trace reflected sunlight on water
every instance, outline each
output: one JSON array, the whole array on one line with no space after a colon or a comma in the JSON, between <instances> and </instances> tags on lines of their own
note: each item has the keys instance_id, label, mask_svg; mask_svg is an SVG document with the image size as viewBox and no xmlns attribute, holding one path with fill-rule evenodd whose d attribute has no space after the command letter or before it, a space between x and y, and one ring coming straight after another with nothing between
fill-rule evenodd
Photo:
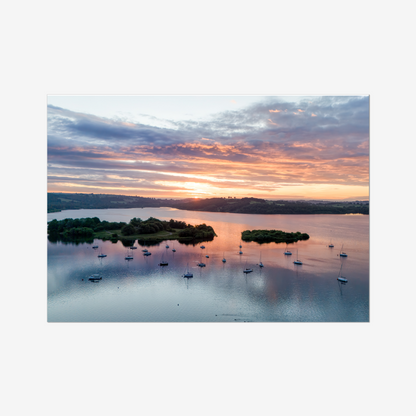
<instances>
[{"instance_id":1,"label":"reflected sunlight on water","mask_svg":"<svg viewBox=\"0 0 416 416\"><path fill-rule=\"evenodd\" d=\"M166 242L148 248L152 255L144 258L141 246L136 242L138 250L130 250L134 260L125 261L126 249L120 242L114 243L95 240L93 244L81 244L48 243L48 321L99 322L213 322L267 321L309 322L358 321L369 322L369 216L323 215L258 215L181 211L169 208L146 208L139 209L77 210L48 214L48 221L52 219L98 217L102 220L127 222L134 217L145 219L151 216L164 220L177 219L193 224L205 223L213 226L218 236L212 241L202 243L206 247L203 251L199 244L186 246L175 241L176 252L172 252L173 241L168 242L169 249L165 248ZM238 255L242 231L248 229L278 229L289 232L298 231L310 234L310 239L291 245L292 256L284 256L285 244L260 244L242 242L242 255ZM348 278L348 284L342 285L336 280L342 262L342 274ZM88 282L88 276L97 272L104 278L96 283ZM189 280L182 277L188 263L194 277ZM342 244L348 258L338 257ZM158 266L163 256L169 264L165 267ZM293 265L297 253L303 265ZM252 273L244 275L243 270L246 266L253 269ZM200 269L196 264L202 260L207 266ZM101 259L97 257L101 251L108 256ZM260 254L264 269L259 268ZM335 248L327 247L331 240ZM222 262L223 252L227 262ZM92 250L94 244L100 247Z\"/></svg>"}]
</instances>

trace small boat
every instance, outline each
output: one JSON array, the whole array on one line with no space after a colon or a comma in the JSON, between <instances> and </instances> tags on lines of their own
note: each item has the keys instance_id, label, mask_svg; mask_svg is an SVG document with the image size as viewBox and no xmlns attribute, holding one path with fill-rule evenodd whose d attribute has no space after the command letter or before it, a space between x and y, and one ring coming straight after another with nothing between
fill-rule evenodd
<instances>
[{"instance_id":1,"label":"small boat","mask_svg":"<svg viewBox=\"0 0 416 416\"><path fill-rule=\"evenodd\" d=\"M193 276L193 274L189 272L189 267L187 263L187 268L184 274L183 275L184 278L192 278Z\"/></svg>"},{"instance_id":2,"label":"small boat","mask_svg":"<svg viewBox=\"0 0 416 416\"><path fill-rule=\"evenodd\" d=\"M297 259L297 260L296 259L293 263L298 265L302 265L303 264L302 261L301 261ZM298 259L298 249L297 251L297 257Z\"/></svg>"},{"instance_id":3,"label":"small boat","mask_svg":"<svg viewBox=\"0 0 416 416\"><path fill-rule=\"evenodd\" d=\"M174 248L173 247L172 252L176 252L176 249Z\"/></svg>"},{"instance_id":4,"label":"small boat","mask_svg":"<svg viewBox=\"0 0 416 416\"><path fill-rule=\"evenodd\" d=\"M90 276L88 280L91 281L98 281L103 279L101 278L103 277L99 276L99 274L94 274Z\"/></svg>"},{"instance_id":5,"label":"small boat","mask_svg":"<svg viewBox=\"0 0 416 416\"><path fill-rule=\"evenodd\" d=\"M245 274L253 272L253 269L251 269L247 267L247 263L246 262L246 266L244 270L243 269L243 273L247 273Z\"/></svg>"},{"instance_id":6,"label":"small boat","mask_svg":"<svg viewBox=\"0 0 416 416\"><path fill-rule=\"evenodd\" d=\"M260 255L260 259L259 264L258 264L260 268L264 267L263 263L261 261L261 252Z\"/></svg>"},{"instance_id":7,"label":"small boat","mask_svg":"<svg viewBox=\"0 0 416 416\"><path fill-rule=\"evenodd\" d=\"M348 257L348 255L344 252L342 250L343 246L342 244L341 250L339 256L342 257Z\"/></svg>"},{"instance_id":8,"label":"small boat","mask_svg":"<svg viewBox=\"0 0 416 416\"><path fill-rule=\"evenodd\" d=\"M204 256L207 258L209 258L209 255L207 254Z\"/></svg>"},{"instance_id":9,"label":"small boat","mask_svg":"<svg viewBox=\"0 0 416 416\"><path fill-rule=\"evenodd\" d=\"M342 264L341 265L340 270L338 275L337 280L344 284L348 282L347 278L341 276Z\"/></svg>"},{"instance_id":10,"label":"small boat","mask_svg":"<svg viewBox=\"0 0 416 416\"><path fill-rule=\"evenodd\" d=\"M239 248L242 248L241 241L240 242Z\"/></svg>"},{"instance_id":11,"label":"small boat","mask_svg":"<svg viewBox=\"0 0 416 416\"><path fill-rule=\"evenodd\" d=\"M125 256L125 260L133 260L134 259L132 255L127 253L126 258Z\"/></svg>"},{"instance_id":12,"label":"small boat","mask_svg":"<svg viewBox=\"0 0 416 416\"><path fill-rule=\"evenodd\" d=\"M107 255L102 253L101 252L98 256L99 258L103 258L108 256Z\"/></svg>"},{"instance_id":13,"label":"small boat","mask_svg":"<svg viewBox=\"0 0 416 416\"><path fill-rule=\"evenodd\" d=\"M332 244L332 240L331 238L330 243L328 246L329 248L333 248L335 246ZM332 235L332 231L331 229L331 233Z\"/></svg>"},{"instance_id":14,"label":"small boat","mask_svg":"<svg viewBox=\"0 0 416 416\"><path fill-rule=\"evenodd\" d=\"M147 256L151 255L151 252L145 251L147 252L143 252L145 253L142 255Z\"/></svg>"},{"instance_id":15,"label":"small boat","mask_svg":"<svg viewBox=\"0 0 416 416\"><path fill-rule=\"evenodd\" d=\"M131 246L130 249L137 249L137 247L135 246Z\"/></svg>"},{"instance_id":16,"label":"small boat","mask_svg":"<svg viewBox=\"0 0 416 416\"><path fill-rule=\"evenodd\" d=\"M92 246L93 249L97 249L98 248L97 244L96 246Z\"/></svg>"},{"instance_id":17,"label":"small boat","mask_svg":"<svg viewBox=\"0 0 416 416\"><path fill-rule=\"evenodd\" d=\"M160 264L159 262L159 266L168 266L168 262L163 260L163 255L162 253L162 258Z\"/></svg>"},{"instance_id":18,"label":"small boat","mask_svg":"<svg viewBox=\"0 0 416 416\"><path fill-rule=\"evenodd\" d=\"M286 252L285 250L284 255L292 255L292 254L289 250L287 246L286 248Z\"/></svg>"},{"instance_id":19,"label":"small boat","mask_svg":"<svg viewBox=\"0 0 416 416\"><path fill-rule=\"evenodd\" d=\"M201 249L205 249L205 246L200 246Z\"/></svg>"},{"instance_id":20,"label":"small boat","mask_svg":"<svg viewBox=\"0 0 416 416\"><path fill-rule=\"evenodd\" d=\"M164 247L168 249L169 247L169 245L167 245Z\"/></svg>"},{"instance_id":21,"label":"small boat","mask_svg":"<svg viewBox=\"0 0 416 416\"><path fill-rule=\"evenodd\" d=\"M148 250L147 249L143 249L142 252L148 252Z\"/></svg>"},{"instance_id":22,"label":"small boat","mask_svg":"<svg viewBox=\"0 0 416 416\"><path fill-rule=\"evenodd\" d=\"M198 264L199 267L206 267L206 264L202 262L202 256L201 254L201 259L199 263Z\"/></svg>"},{"instance_id":23,"label":"small boat","mask_svg":"<svg viewBox=\"0 0 416 416\"><path fill-rule=\"evenodd\" d=\"M225 256L224 258L224 254L223 252L223 257L222 262L225 263L226 261Z\"/></svg>"}]
</instances>

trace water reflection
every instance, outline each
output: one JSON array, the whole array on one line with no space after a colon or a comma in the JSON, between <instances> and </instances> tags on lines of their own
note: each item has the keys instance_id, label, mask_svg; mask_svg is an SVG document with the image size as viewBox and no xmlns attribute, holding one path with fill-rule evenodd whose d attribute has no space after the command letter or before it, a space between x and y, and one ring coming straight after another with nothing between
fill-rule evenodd
<instances>
[{"instance_id":1,"label":"water reflection","mask_svg":"<svg viewBox=\"0 0 416 416\"><path fill-rule=\"evenodd\" d=\"M369 288L368 281L368 217L344 216L260 216L174 211L167 209L152 210L151 215L161 219L177 218L195 224L204 222L213 226L218 236L210 241L204 241L205 250L200 249L200 243L182 244L170 240L160 243L136 242L137 250L126 249L131 245L98 240L86 242L48 241L48 321L180 322L293 321L368 321ZM309 233L311 239L290 245L293 256L284 256L286 244L241 243L243 255L238 254L242 230L270 228ZM89 213L74 210L81 218L98 216L101 220L123 221L127 211L134 217L139 215L128 210L97 210ZM341 262L349 283L341 286L337 279ZM87 278L95 273L101 273L103 280L93 284ZM182 277L188 263L194 277L190 279ZM297 248L303 262L302 266L293 264ZM343 258L338 256L342 243L349 257ZM120 217L107 218L108 211L120 211ZM146 247L153 254L145 258L142 251ZM242 272L247 265L254 271L247 275ZM133 260L125 261L126 251L133 255ZM159 266L162 256L169 264L164 267ZM327 247L330 237L335 246L334 250ZM207 267L198 268L201 256ZM108 256L101 259L97 257L101 250ZM260 253L264 268L259 268ZM91 247L95 245L100 247L95 250ZM172 246L178 251L172 253Z\"/></svg>"}]
</instances>

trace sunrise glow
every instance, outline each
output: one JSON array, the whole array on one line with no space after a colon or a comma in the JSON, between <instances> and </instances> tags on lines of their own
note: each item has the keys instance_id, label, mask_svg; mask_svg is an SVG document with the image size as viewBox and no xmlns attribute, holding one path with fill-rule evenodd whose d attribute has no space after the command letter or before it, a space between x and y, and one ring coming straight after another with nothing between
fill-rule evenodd
<instances>
[{"instance_id":1,"label":"sunrise glow","mask_svg":"<svg viewBox=\"0 0 416 416\"><path fill-rule=\"evenodd\" d=\"M66 109L49 103L48 110L48 192L63 192L108 193L124 195L136 195L160 198L241 197L250 196L269 199L369 199L369 97L318 97L287 102L278 97L258 98L252 105L207 115L197 122L187 116L185 110L182 118L164 120L157 115L141 113L139 122L130 115L109 117L78 112L69 105ZM152 123L143 123L145 115ZM107 97L109 109L112 97Z\"/></svg>"}]
</instances>

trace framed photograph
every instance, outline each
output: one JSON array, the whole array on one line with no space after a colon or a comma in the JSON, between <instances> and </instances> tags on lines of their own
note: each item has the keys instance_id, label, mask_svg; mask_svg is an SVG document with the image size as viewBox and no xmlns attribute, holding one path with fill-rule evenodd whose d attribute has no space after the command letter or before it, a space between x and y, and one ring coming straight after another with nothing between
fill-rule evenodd
<instances>
[{"instance_id":1,"label":"framed photograph","mask_svg":"<svg viewBox=\"0 0 416 416\"><path fill-rule=\"evenodd\" d=\"M224 96L220 95L66 96L49 95L48 103L48 322L369 322L369 96Z\"/></svg>"}]
</instances>

